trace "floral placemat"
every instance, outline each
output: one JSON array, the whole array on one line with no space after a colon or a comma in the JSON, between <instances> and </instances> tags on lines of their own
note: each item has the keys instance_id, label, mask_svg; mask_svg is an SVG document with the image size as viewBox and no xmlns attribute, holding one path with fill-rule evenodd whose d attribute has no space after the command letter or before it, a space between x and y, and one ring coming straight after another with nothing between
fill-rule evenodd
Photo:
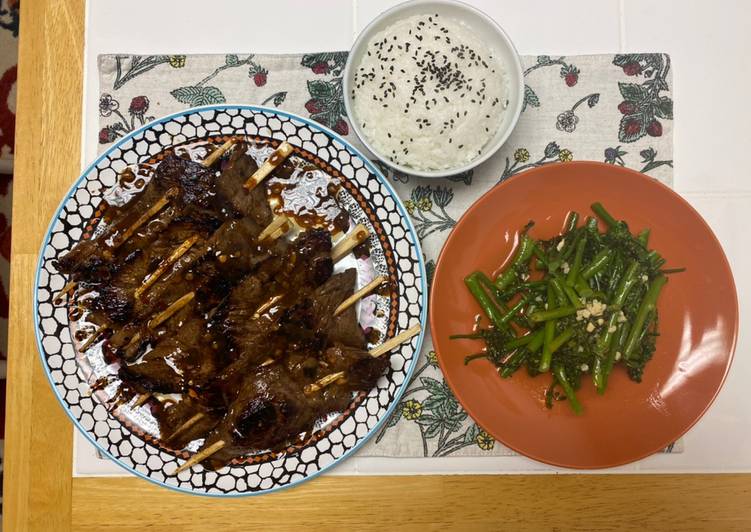
<instances>
[{"instance_id":1,"label":"floral placemat","mask_svg":"<svg viewBox=\"0 0 751 532\"><path fill-rule=\"evenodd\" d=\"M672 184L672 132L671 63L668 55L652 53L561 57L541 55L523 57L525 82L524 108L516 130L497 155L473 171L446 179L422 179L381 168L402 198L421 238L430 282L443 241L464 211L489 188L526 170L546 164L582 160L596 160L631 168L648 174L668 185ZM343 101L341 76L347 57L346 51L293 55L104 55L99 57L100 88L98 141L101 151L132 130L154 118L195 106L217 103L260 104L279 108L314 119L337 132L367 154L348 124ZM386 426L361 450L361 456L428 456L505 455L514 453L497 442L473 422L463 410L444 381L428 333L412 383ZM681 442L665 450L677 453Z\"/></svg>"}]
</instances>

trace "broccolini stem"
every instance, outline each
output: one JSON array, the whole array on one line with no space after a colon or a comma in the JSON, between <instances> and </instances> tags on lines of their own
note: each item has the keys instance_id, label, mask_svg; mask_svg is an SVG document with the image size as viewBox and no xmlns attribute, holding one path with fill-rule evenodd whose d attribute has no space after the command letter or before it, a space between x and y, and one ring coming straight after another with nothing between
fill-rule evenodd
<instances>
[{"instance_id":1,"label":"broccolini stem","mask_svg":"<svg viewBox=\"0 0 751 532\"><path fill-rule=\"evenodd\" d=\"M478 304L486 315L499 330L509 330L508 324L503 321L503 313L490 296L485 292L478 279L478 275L482 272L475 272L464 278L466 285L476 300Z\"/></svg>"},{"instance_id":2,"label":"broccolini stem","mask_svg":"<svg viewBox=\"0 0 751 532\"><path fill-rule=\"evenodd\" d=\"M572 315L576 313L576 308L572 306L565 306L562 307L534 312L529 316L532 322L545 322L549 320L563 318Z\"/></svg>"},{"instance_id":3,"label":"broccolini stem","mask_svg":"<svg viewBox=\"0 0 751 532\"><path fill-rule=\"evenodd\" d=\"M609 263L614 254L614 250L605 248L595 256L590 264L581 270L581 277L585 280L587 280L604 270Z\"/></svg>"},{"instance_id":4,"label":"broccolini stem","mask_svg":"<svg viewBox=\"0 0 751 532\"><path fill-rule=\"evenodd\" d=\"M587 238L581 238L577 243L573 264L571 265L567 274L566 281L566 285L573 286L575 280L579 274L581 268L583 255L587 242Z\"/></svg>"},{"instance_id":5,"label":"broccolini stem","mask_svg":"<svg viewBox=\"0 0 751 532\"><path fill-rule=\"evenodd\" d=\"M557 319L552 319L545 322L544 329L543 350L538 369L541 372L545 372L549 370L552 359L552 344L554 337ZM552 310L556 308L558 304L558 300L555 293L551 282L548 288L548 310Z\"/></svg>"},{"instance_id":6,"label":"broccolini stem","mask_svg":"<svg viewBox=\"0 0 751 532\"><path fill-rule=\"evenodd\" d=\"M503 290L516 278L517 272L517 268L527 263L533 254L535 247L535 241L526 234L523 234L514 258L510 266L505 270L496 278L495 283L498 290Z\"/></svg>"},{"instance_id":7,"label":"broccolini stem","mask_svg":"<svg viewBox=\"0 0 751 532\"><path fill-rule=\"evenodd\" d=\"M600 202L596 202L591 205L592 212L593 211L610 228L617 226L619 222L608 212Z\"/></svg>"},{"instance_id":8,"label":"broccolini stem","mask_svg":"<svg viewBox=\"0 0 751 532\"><path fill-rule=\"evenodd\" d=\"M564 233L568 233L575 230L578 222L579 216L578 212L574 211L570 211L567 218L566 223L564 230Z\"/></svg>"},{"instance_id":9,"label":"broccolini stem","mask_svg":"<svg viewBox=\"0 0 751 532\"><path fill-rule=\"evenodd\" d=\"M542 329L516 338L507 342L503 345L504 351L510 351L519 347L521 347L531 343L538 337L542 337L543 333Z\"/></svg>"},{"instance_id":10,"label":"broccolini stem","mask_svg":"<svg viewBox=\"0 0 751 532\"><path fill-rule=\"evenodd\" d=\"M568 380L564 366L560 364L556 364L553 369L553 373L556 379L563 389L571 407L575 414L580 415L583 411L582 405L578 400L572 386Z\"/></svg>"},{"instance_id":11,"label":"broccolini stem","mask_svg":"<svg viewBox=\"0 0 751 532\"><path fill-rule=\"evenodd\" d=\"M551 352L554 353L561 347L567 343L573 336L575 331L573 327L569 327L560 334L554 338L551 344Z\"/></svg>"},{"instance_id":12,"label":"broccolini stem","mask_svg":"<svg viewBox=\"0 0 751 532\"><path fill-rule=\"evenodd\" d=\"M641 337L649 315L655 310L657 299L662 289L667 281L667 277L659 274L651 283L640 305L635 318L628 338L625 345L623 355L626 360L629 360L633 355Z\"/></svg>"}]
</instances>

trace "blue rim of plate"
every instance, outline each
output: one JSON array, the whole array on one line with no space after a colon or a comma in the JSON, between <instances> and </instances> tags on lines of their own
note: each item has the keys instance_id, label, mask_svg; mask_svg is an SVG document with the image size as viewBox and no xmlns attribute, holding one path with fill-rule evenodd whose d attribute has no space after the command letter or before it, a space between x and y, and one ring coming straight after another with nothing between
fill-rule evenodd
<instances>
[{"instance_id":1,"label":"blue rim of plate","mask_svg":"<svg viewBox=\"0 0 751 532\"><path fill-rule=\"evenodd\" d=\"M426 330L428 298L426 270L420 243L415 229L401 199L382 172L360 151L332 130L316 122L290 112L258 105L243 105L221 104L195 107L165 116L150 122L124 136L99 156L85 169L68 190L55 211L44 235L38 257L33 288L33 319L38 354L49 383L58 402L80 433L102 454L127 471L154 484L178 492L199 496L226 498L258 496L283 490L300 484L314 478L349 458L373 436L391 416L411 381L412 376L418 361ZM364 165L386 188L394 200L417 249L416 253L420 271L421 297L420 321L421 329L415 345L415 355L412 359L406 373L406 377L383 416L356 444L342 455L318 470L298 480L263 490L238 493L209 493L199 492L159 481L123 463L95 440L73 415L68 406L59 393L45 359L40 330L41 323L37 311L39 304L37 296L45 250L50 240L52 230L65 204L78 189L81 181L114 151L143 132L159 124L181 117L204 111L238 109L279 115L299 121L339 142L353 155L361 159Z\"/></svg>"}]
</instances>

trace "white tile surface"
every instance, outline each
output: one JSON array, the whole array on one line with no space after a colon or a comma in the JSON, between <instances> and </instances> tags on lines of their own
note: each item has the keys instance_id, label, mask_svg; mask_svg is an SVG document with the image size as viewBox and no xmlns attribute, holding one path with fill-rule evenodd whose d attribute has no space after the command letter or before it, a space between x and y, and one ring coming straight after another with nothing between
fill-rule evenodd
<instances>
[{"instance_id":1,"label":"white tile surface","mask_svg":"<svg viewBox=\"0 0 751 532\"><path fill-rule=\"evenodd\" d=\"M751 106L745 102L751 75L751 60L747 54L751 46L751 2L726 0L707 2L671 0L578 0L569 2L492 0L473 0L473 4L495 17L514 39L521 53L580 54L624 51L664 51L672 54L674 67L676 187L708 221L724 247L735 274L741 309L741 331L735 360L724 389L708 413L685 437L685 453L660 455L608 472L751 471L751 412L746 385L751 375L751 278L751 250L748 245L747 217L751 209L751 174L745 161L751 144ZM97 0L89 2L87 29L85 103L89 109L97 109L96 56L100 53L216 52L247 51L277 53L349 48L356 32L380 12L399 2L392 0L318 0L277 0L271 3L232 1L213 2L211 10L197 0L172 0L160 2ZM354 458L336 468L334 474L508 473L541 473L554 471L548 467L519 457L419 459ZM92 446L79 434L76 438L76 475L124 475L116 465L95 458ZM84 163L96 154L96 113L87 112L84 127Z\"/></svg>"},{"instance_id":2,"label":"white tile surface","mask_svg":"<svg viewBox=\"0 0 751 532\"><path fill-rule=\"evenodd\" d=\"M748 164L748 148L751 144L751 107L748 103L749 85L751 81L751 30L751 2L744 0L685 1L681 0L623 0L625 50L630 51L661 51L671 54L674 70L673 74L675 111L675 185L681 191L751 190L751 171Z\"/></svg>"},{"instance_id":3,"label":"white tile surface","mask_svg":"<svg viewBox=\"0 0 751 532\"><path fill-rule=\"evenodd\" d=\"M562 55L580 53L604 53L617 51L619 44L619 0L571 0L566 2L545 0L465 0L470 4L490 15L501 25L515 43L520 54L536 54L541 53ZM380 1L356 0L356 30L360 30L383 11L402 2L402 0L386 0ZM582 25L586 25L586 31L582 31Z\"/></svg>"}]
</instances>

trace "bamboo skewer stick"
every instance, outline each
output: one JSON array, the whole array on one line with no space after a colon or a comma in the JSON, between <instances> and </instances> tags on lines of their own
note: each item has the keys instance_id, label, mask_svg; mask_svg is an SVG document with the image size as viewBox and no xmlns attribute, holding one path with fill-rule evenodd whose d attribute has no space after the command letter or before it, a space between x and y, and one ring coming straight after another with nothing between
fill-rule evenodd
<instances>
[{"instance_id":1,"label":"bamboo skewer stick","mask_svg":"<svg viewBox=\"0 0 751 532\"><path fill-rule=\"evenodd\" d=\"M209 154L201 163L204 167L208 168L212 166L223 154L233 147L236 139L232 138Z\"/></svg>"},{"instance_id":2,"label":"bamboo skewer stick","mask_svg":"<svg viewBox=\"0 0 751 532\"><path fill-rule=\"evenodd\" d=\"M332 250L332 260L336 263L353 250L358 245L365 241L369 236L369 231L364 225L358 224L354 229L335 244Z\"/></svg>"},{"instance_id":3,"label":"bamboo skewer stick","mask_svg":"<svg viewBox=\"0 0 751 532\"><path fill-rule=\"evenodd\" d=\"M288 157L293 151L293 146L286 142L283 142L269 157L260 168L257 169L252 176L250 176L243 186L248 191L252 190Z\"/></svg>"},{"instance_id":4,"label":"bamboo skewer stick","mask_svg":"<svg viewBox=\"0 0 751 532\"><path fill-rule=\"evenodd\" d=\"M225 446L225 442L222 440L218 440L218 441L194 455L175 470L174 475L176 475L198 463L220 450Z\"/></svg>"},{"instance_id":5,"label":"bamboo skewer stick","mask_svg":"<svg viewBox=\"0 0 751 532\"><path fill-rule=\"evenodd\" d=\"M165 259L163 259L157 267L155 271L148 275L146 277L140 286L136 289L135 294L136 299L138 299L165 273L167 269L180 259L197 241L200 237L197 235L193 235L179 246Z\"/></svg>"},{"instance_id":6,"label":"bamboo skewer stick","mask_svg":"<svg viewBox=\"0 0 751 532\"><path fill-rule=\"evenodd\" d=\"M391 338L380 345L374 348L370 351L370 355L374 357L378 357L390 351L397 346L413 337L421 332L421 327L419 323L415 324L415 325Z\"/></svg>"},{"instance_id":7,"label":"bamboo skewer stick","mask_svg":"<svg viewBox=\"0 0 751 532\"><path fill-rule=\"evenodd\" d=\"M258 308L253 315L253 319L257 319L264 313L268 310L276 303L284 297L280 294L272 297L267 301L260 306Z\"/></svg>"},{"instance_id":8,"label":"bamboo skewer stick","mask_svg":"<svg viewBox=\"0 0 751 532\"><path fill-rule=\"evenodd\" d=\"M181 425L170 435L168 439L170 440L174 439L174 437L180 433L185 431L193 426L204 417L203 413L199 412L193 416Z\"/></svg>"},{"instance_id":9,"label":"bamboo skewer stick","mask_svg":"<svg viewBox=\"0 0 751 532\"><path fill-rule=\"evenodd\" d=\"M334 312L334 317L339 315L352 306L357 303L357 301L365 297L388 280L387 276L378 276L369 283L353 294L339 305Z\"/></svg>"},{"instance_id":10,"label":"bamboo skewer stick","mask_svg":"<svg viewBox=\"0 0 751 532\"><path fill-rule=\"evenodd\" d=\"M340 371L325 376L313 383L309 384L304 387L304 393L309 394L319 390L338 380L344 376L346 372Z\"/></svg>"},{"instance_id":11,"label":"bamboo skewer stick","mask_svg":"<svg viewBox=\"0 0 751 532\"><path fill-rule=\"evenodd\" d=\"M59 305L62 301L64 296L68 295L72 291L76 289L77 283L76 281L70 281L64 285L64 286L58 293L53 300L54 304Z\"/></svg>"},{"instance_id":12,"label":"bamboo skewer stick","mask_svg":"<svg viewBox=\"0 0 751 532\"><path fill-rule=\"evenodd\" d=\"M141 406L147 402L151 397L151 394L146 393L138 396L138 397L134 403L132 408L137 408Z\"/></svg>"},{"instance_id":13,"label":"bamboo skewer stick","mask_svg":"<svg viewBox=\"0 0 751 532\"><path fill-rule=\"evenodd\" d=\"M276 232L286 226L290 224L289 218L284 215L281 215L274 218L268 226L262 230L258 237L258 241L262 241L272 236Z\"/></svg>"},{"instance_id":14,"label":"bamboo skewer stick","mask_svg":"<svg viewBox=\"0 0 751 532\"><path fill-rule=\"evenodd\" d=\"M79 352L83 353L97 341L98 337L109 329L105 326L95 330L80 347Z\"/></svg>"},{"instance_id":15,"label":"bamboo skewer stick","mask_svg":"<svg viewBox=\"0 0 751 532\"><path fill-rule=\"evenodd\" d=\"M153 318L147 325L149 329L154 329L172 316L192 301L195 296L195 292L189 292L175 301L166 309Z\"/></svg>"},{"instance_id":16,"label":"bamboo skewer stick","mask_svg":"<svg viewBox=\"0 0 751 532\"><path fill-rule=\"evenodd\" d=\"M161 210L173 199L178 195L179 191L178 187L170 188L165 195L158 200L130 226L120 235L115 237L112 248L116 249L132 236L140 227Z\"/></svg>"}]
</instances>

